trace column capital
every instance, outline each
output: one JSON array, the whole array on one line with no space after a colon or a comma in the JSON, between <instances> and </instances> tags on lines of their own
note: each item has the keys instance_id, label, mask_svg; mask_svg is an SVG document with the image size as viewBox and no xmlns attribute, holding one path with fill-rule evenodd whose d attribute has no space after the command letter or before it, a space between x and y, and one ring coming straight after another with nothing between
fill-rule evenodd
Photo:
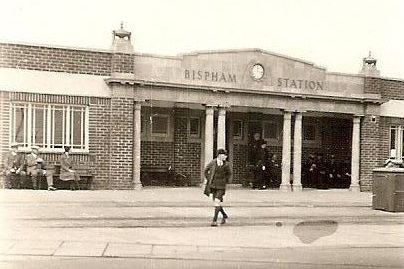
<instances>
[{"instance_id":1,"label":"column capital","mask_svg":"<svg viewBox=\"0 0 404 269\"><path fill-rule=\"evenodd\" d=\"M284 120L291 120L292 114L292 112L288 111L284 111L283 116L284 116Z\"/></svg>"},{"instance_id":2,"label":"column capital","mask_svg":"<svg viewBox=\"0 0 404 269\"><path fill-rule=\"evenodd\" d=\"M137 110L141 110L142 104L140 102L136 101L134 103L134 109Z\"/></svg>"},{"instance_id":3,"label":"column capital","mask_svg":"<svg viewBox=\"0 0 404 269\"><path fill-rule=\"evenodd\" d=\"M226 114L226 109L222 107L219 107L218 115L221 116L225 116Z\"/></svg>"},{"instance_id":4,"label":"column capital","mask_svg":"<svg viewBox=\"0 0 404 269\"><path fill-rule=\"evenodd\" d=\"M206 106L205 109L206 116L207 115L213 115L214 113L214 107L210 106Z\"/></svg>"},{"instance_id":5,"label":"column capital","mask_svg":"<svg viewBox=\"0 0 404 269\"><path fill-rule=\"evenodd\" d=\"M354 125L355 124L359 124L362 116L356 115L354 115L353 120Z\"/></svg>"}]
</instances>

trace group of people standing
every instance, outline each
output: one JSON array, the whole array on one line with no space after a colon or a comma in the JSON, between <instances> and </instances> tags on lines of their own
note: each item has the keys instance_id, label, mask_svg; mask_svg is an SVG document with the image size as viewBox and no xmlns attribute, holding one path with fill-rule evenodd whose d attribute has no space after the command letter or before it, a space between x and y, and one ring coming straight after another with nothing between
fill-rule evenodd
<instances>
[{"instance_id":1,"label":"group of people standing","mask_svg":"<svg viewBox=\"0 0 404 269\"><path fill-rule=\"evenodd\" d=\"M58 190L54 186L53 171L47 169L45 161L39 156L39 146L32 146L30 153L26 154L22 152L18 152L18 148L19 144L13 143L6 159L4 172L5 176L5 187L11 189L31 188L35 190L41 189L43 179L46 178L47 188L50 191ZM67 145L64 147L65 151L60 157L60 179L64 181L70 181L70 189L75 190L75 185L80 179L80 178L76 171L72 169L72 160L69 154L71 147Z\"/></svg>"},{"instance_id":2,"label":"group of people standing","mask_svg":"<svg viewBox=\"0 0 404 269\"><path fill-rule=\"evenodd\" d=\"M259 133L254 133L254 139L250 145L249 152L249 162L252 168L254 176L252 182L249 182L251 187L254 189L278 188L281 183L281 164L278 159L278 155L275 153L270 153L268 150L266 141L262 139Z\"/></svg>"}]
</instances>

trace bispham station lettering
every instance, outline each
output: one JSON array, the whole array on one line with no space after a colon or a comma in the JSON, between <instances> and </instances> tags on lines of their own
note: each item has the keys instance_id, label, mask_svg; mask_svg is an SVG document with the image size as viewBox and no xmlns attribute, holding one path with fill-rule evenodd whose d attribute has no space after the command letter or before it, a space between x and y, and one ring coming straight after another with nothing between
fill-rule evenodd
<instances>
[{"instance_id":1,"label":"bispham station lettering","mask_svg":"<svg viewBox=\"0 0 404 269\"><path fill-rule=\"evenodd\" d=\"M190 69L185 69L184 72L184 78L190 80L198 80L205 81L218 82L231 83L235 83L237 82L235 74L211 71L206 71Z\"/></svg>"},{"instance_id":2,"label":"bispham station lettering","mask_svg":"<svg viewBox=\"0 0 404 269\"><path fill-rule=\"evenodd\" d=\"M278 78L278 82L277 86L280 87L291 88L302 89L319 90L323 90L323 86L322 82L318 81L304 80L300 79L280 78Z\"/></svg>"}]
</instances>

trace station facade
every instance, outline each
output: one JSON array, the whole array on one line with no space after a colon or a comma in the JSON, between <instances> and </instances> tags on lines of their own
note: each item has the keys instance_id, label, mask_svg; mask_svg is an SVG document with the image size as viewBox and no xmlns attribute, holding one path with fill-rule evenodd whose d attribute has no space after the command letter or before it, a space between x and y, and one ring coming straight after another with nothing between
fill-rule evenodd
<instances>
[{"instance_id":1,"label":"station facade","mask_svg":"<svg viewBox=\"0 0 404 269\"><path fill-rule=\"evenodd\" d=\"M229 150L229 160L233 168L233 184L242 184L251 175L249 149L253 135L258 132L267 143L269 151L278 155L281 162L281 191L300 190L306 187L301 170L310 154L321 154L326 160L330 155L347 166L350 176L349 189L356 191L370 191L372 184L372 170L382 165L387 158L403 159L404 115L404 79L382 78L371 55L363 59L363 67L358 74L330 73L324 68L307 61L259 49L208 51L183 54L174 57L136 53L131 42L131 34L122 28L113 32L112 47L108 50L98 50L15 43L0 43L0 137L1 165L12 143L20 143L19 151L28 151L33 144L39 146L41 154L47 162L56 163L66 144L72 146L72 155L76 163L89 164L93 169L95 189L138 189L150 183L143 178L144 171L160 171L164 167L183 178L184 185L199 185L203 179L203 168L214 156L218 147Z\"/></svg>"}]
</instances>

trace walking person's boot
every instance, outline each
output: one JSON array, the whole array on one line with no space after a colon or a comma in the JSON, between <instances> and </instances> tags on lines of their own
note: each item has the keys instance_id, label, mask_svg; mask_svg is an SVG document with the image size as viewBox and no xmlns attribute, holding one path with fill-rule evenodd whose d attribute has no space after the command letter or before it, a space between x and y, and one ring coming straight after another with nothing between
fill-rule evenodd
<instances>
[{"instance_id":1,"label":"walking person's boot","mask_svg":"<svg viewBox=\"0 0 404 269\"><path fill-rule=\"evenodd\" d=\"M211 224L212 227L217 226L217 222L218 216L220 210L220 206L215 206L215 208L213 220Z\"/></svg>"},{"instance_id":2,"label":"walking person's boot","mask_svg":"<svg viewBox=\"0 0 404 269\"><path fill-rule=\"evenodd\" d=\"M222 206L220 206L219 210L221 213L223 217L221 223L221 225L225 224L227 219L228 219L228 216L225 212Z\"/></svg>"}]
</instances>

